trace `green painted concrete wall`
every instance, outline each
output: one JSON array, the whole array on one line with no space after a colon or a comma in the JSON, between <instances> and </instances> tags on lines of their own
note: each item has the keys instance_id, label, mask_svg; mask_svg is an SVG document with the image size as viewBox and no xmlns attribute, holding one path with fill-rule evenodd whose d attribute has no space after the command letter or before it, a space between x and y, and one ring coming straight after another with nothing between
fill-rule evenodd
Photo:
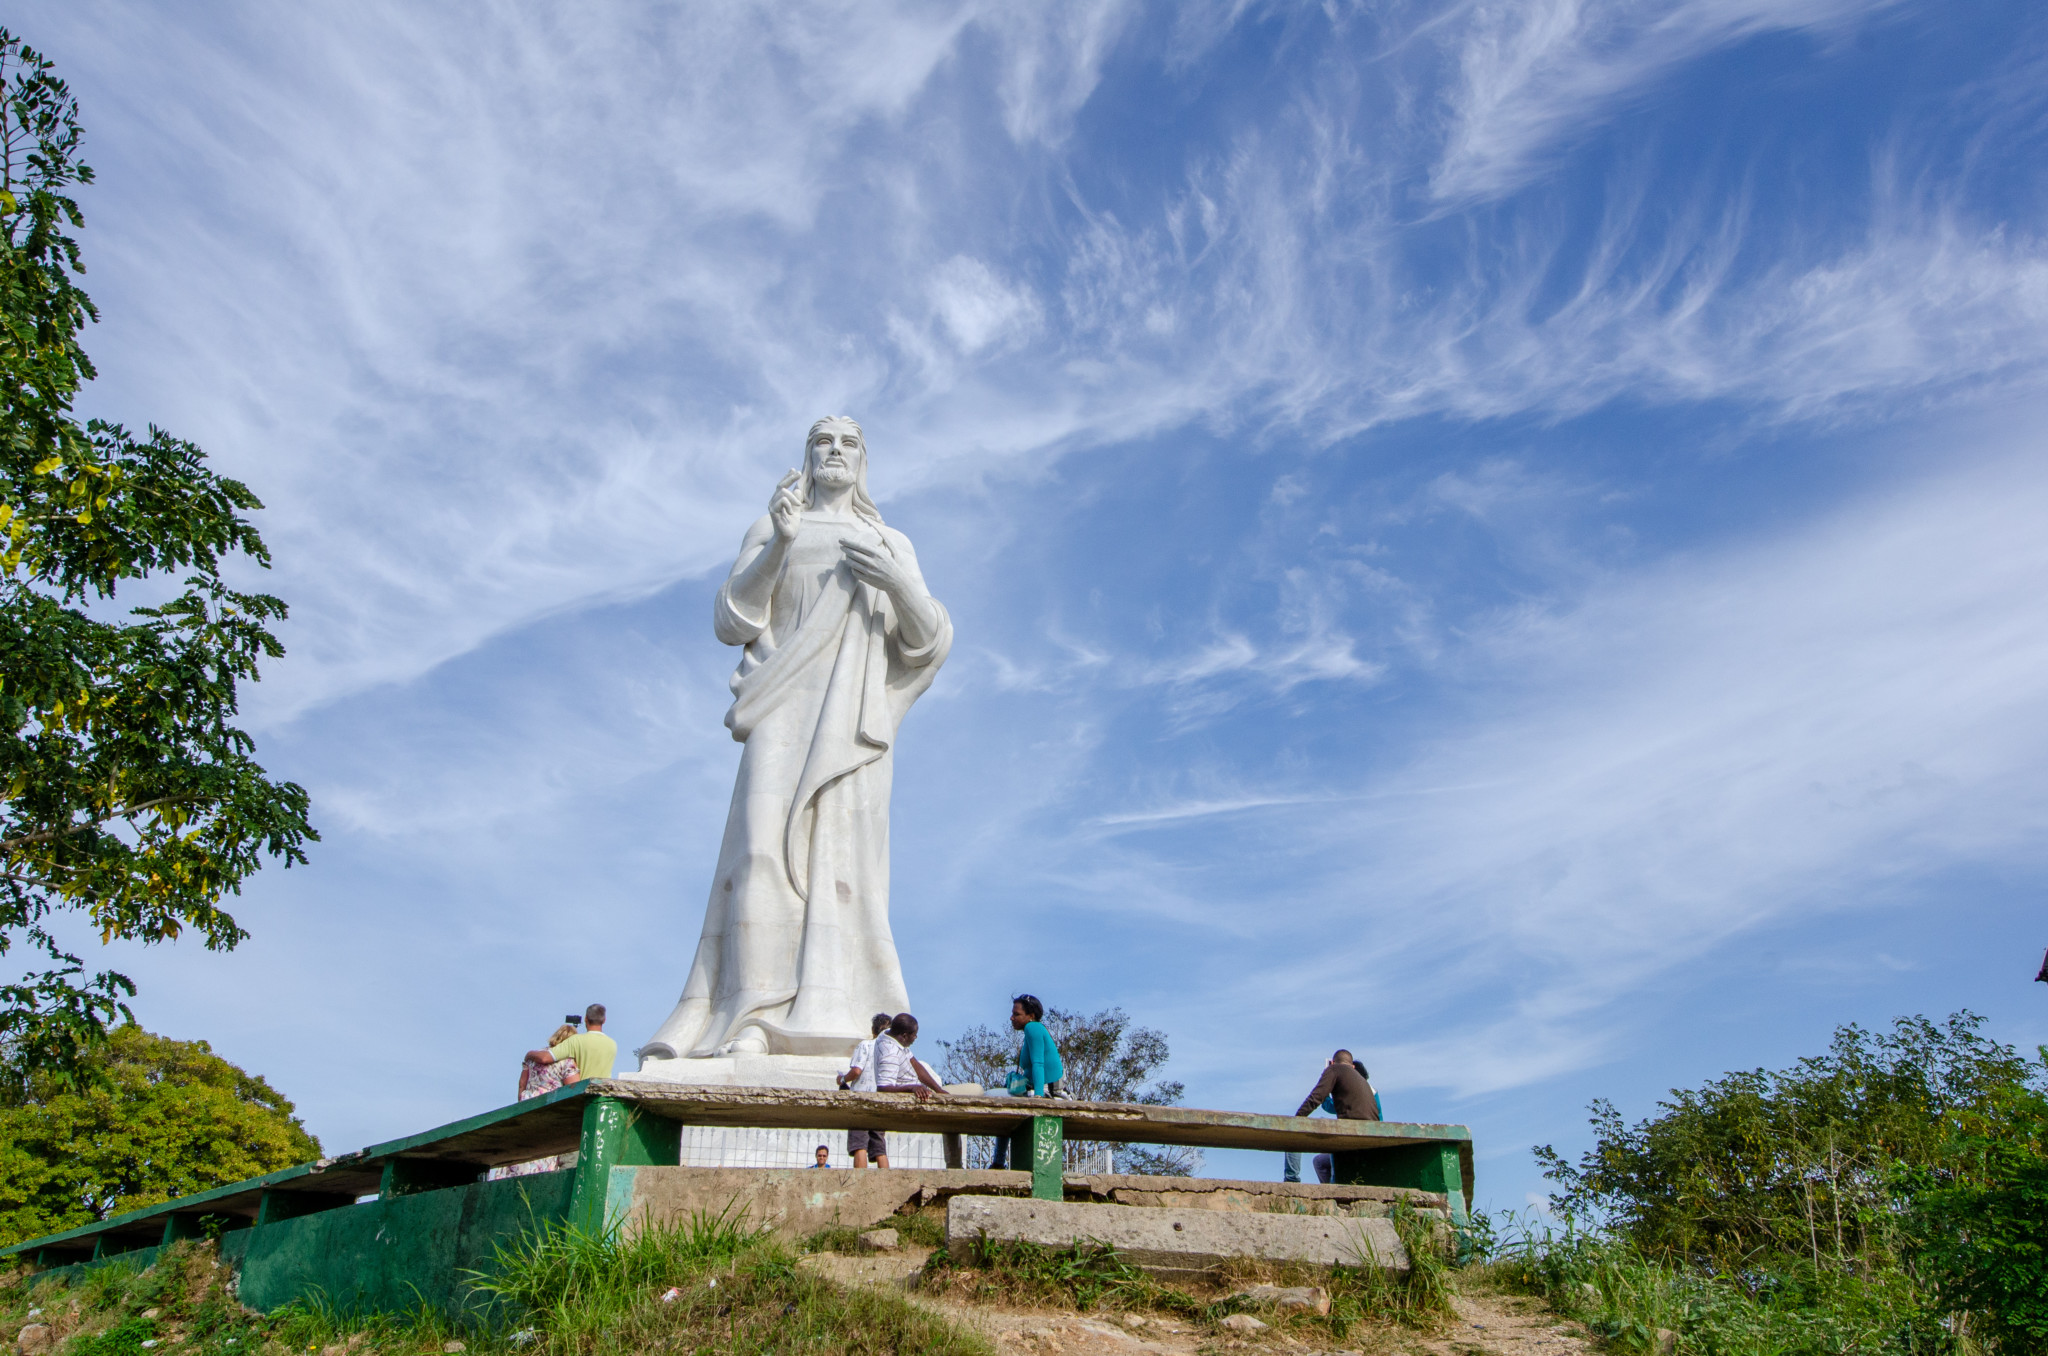
<instances>
[{"instance_id":1,"label":"green painted concrete wall","mask_svg":"<svg viewBox=\"0 0 2048 1356\"><path fill-rule=\"evenodd\" d=\"M1033 1197L1039 1199L1064 1200L1064 1120L1055 1116L1033 1116L1030 1121L1027 1133L1030 1143L1029 1165L1033 1176Z\"/></svg>"},{"instance_id":2,"label":"green painted concrete wall","mask_svg":"<svg viewBox=\"0 0 2048 1356\"><path fill-rule=\"evenodd\" d=\"M423 1305L451 1314L480 1314L489 1308L486 1298L470 1288L468 1273L490 1271L498 1248L539 1223L564 1220L569 1214L573 1172L561 1171L410 1194L289 1219L222 1237L222 1258L240 1265L239 1295L243 1303L265 1312L295 1298L317 1294L340 1311L394 1313Z\"/></svg>"},{"instance_id":3,"label":"green painted concrete wall","mask_svg":"<svg viewBox=\"0 0 2048 1356\"><path fill-rule=\"evenodd\" d=\"M539 1224L568 1218L574 1173L561 1171L410 1194L345 1206L224 1233L219 1239L221 1261L240 1270L238 1296L249 1307L266 1312L294 1299L318 1296L338 1309L353 1312L402 1312L424 1305L455 1316L483 1314L489 1304L469 1285L469 1272L490 1272L498 1249ZM44 1271L38 1277L75 1280L87 1270L112 1265L139 1270L154 1264L163 1249L151 1246Z\"/></svg>"},{"instance_id":4,"label":"green painted concrete wall","mask_svg":"<svg viewBox=\"0 0 2048 1356\"><path fill-rule=\"evenodd\" d=\"M1451 1143L1429 1143L1355 1152L1340 1152L1333 1155L1333 1178L1340 1184L1412 1188L1446 1194L1452 1221L1462 1226L1468 1219L1458 1147Z\"/></svg>"}]
</instances>

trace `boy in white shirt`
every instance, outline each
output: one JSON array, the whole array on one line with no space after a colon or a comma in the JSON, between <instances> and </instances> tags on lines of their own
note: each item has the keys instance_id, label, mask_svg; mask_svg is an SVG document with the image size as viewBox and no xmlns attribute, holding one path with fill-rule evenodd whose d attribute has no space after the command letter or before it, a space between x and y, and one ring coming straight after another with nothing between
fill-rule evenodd
<instances>
[{"instance_id":1,"label":"boy in white shirt","mask_svg":"<svg viewBox=\"0 0 2048 1356\"><path fill-rule=\"evenodd\" d=\"M838 1086L843 1090L874 1091L877 1087L874 1067L876 1040L891 1024L892 1016L886 1013L876 1013L871 1020L871 1037L859 1043L853 1055L850 1068L837 1077Z\"/></svg>"},{"instance_id":2,"label":"boy in white shirt","mask_svg":"<svg viewBox=\"0 0 2048 1356\"><path fill-rule=\"evenodd\" d=\"M838 1086L843 1090L871 1092L876 1090L876 1041L893 1021L889 1013L876 1013L871 1020L871 1038L858 1044L852 1058L852 1067L837 1077ZM855 1169L868 1167L871 1152L877 1167L888 1168L884 1132L874 1130L850 1130L848 1146Z\"/></svg>"}]
</instances>

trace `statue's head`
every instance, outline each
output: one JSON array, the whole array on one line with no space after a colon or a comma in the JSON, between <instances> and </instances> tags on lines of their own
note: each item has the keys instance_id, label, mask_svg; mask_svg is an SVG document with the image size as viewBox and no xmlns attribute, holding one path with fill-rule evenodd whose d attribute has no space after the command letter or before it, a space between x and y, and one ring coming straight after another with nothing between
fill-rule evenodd
<instances>
[{"instance_id":1,"label":"statue's head","mask_svg":"<svg viewBox=\"0 0 2048 1356\"><path fill-rule=\"evenodd\" d=\"M857 515L880 527L883 521L867 490L867 448L860 425L851 416L835 415L816 420L807 434L803 470L799 487L800 495L807 504L813 503L813 486L838 489L851 483L853 487L852 506Z\"/></svg>"},{"instance_id":2,"label":"statue's head","mask_svg":"<svg viewBox=\"0 0 2048 1356\"><path fill-rule=\"evenodd\" d=\"M849 416L839 415L820 419L811 426L806 441L806 470L814 483L837 487L853 483L865 483L866 449L859 424Z\"/></svg>"}]
</instances>

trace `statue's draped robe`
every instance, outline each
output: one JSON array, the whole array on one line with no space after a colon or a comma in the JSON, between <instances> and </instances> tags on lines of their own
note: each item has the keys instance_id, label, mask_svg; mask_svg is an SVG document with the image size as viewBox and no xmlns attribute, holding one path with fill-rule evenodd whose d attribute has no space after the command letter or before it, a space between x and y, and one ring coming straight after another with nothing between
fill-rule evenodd
<instances>
[{"instance_id":1,"label":"statue's draped robe","mask_svg":"<svg viewBox=\"0 0 2048 1356\"><path fill-rule=\"evenodd\" d=\"M911 704L928 688L950 648L953 630L943 607L932 601L939 625L925 645L910 648L889 595L855 579L843 561L842 540L876 543L878 530L866 521L805 516L783 564L766 616L751 616L730 596L731 582L773 539L771 518L757 520L713 606L717 639L746 647L730 684L735 698L725 723L745 746L694 962L680 1001L644 1053L707 1057L734 1047L778 1053L843 1055L868 1034L871 1014L905 1010L908 1000L889 922L889 807L895 734ZM880 528L888 550L921 583L910 541L894 529Z\"/></svg>"}]
</instances>

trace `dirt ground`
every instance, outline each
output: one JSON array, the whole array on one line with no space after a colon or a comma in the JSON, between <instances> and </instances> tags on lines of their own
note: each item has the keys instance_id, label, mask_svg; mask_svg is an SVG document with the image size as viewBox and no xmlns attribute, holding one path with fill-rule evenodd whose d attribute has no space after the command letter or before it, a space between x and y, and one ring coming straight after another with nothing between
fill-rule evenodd
<instances>
[{"instance_id":1,"label":"dirt ground","mask_svg":"<svg viewBox=\"0 0 2048 1356\"><path fill-rule=\"evenodd\" d=\"M800 1264L843 1284L885 1285L906 1290L912 1300L986 1334L1005 1356L1188 1356L1229 1351L1287 1353L1354 1353L1358 1356L1578 1356L1594 1349L1582 1326L1562 1321L1538 1300L1483 1291L1456 1297L1457 1319L1431 1335L1396 1326L1357 1327L1342 1346L1318 1345L1284 1333L1220 1334L1181 1320L1151 1316L1025 1310L965 1304L919 1296L912 1281L931 1250L909 1247L898 1253L867 1256L813 1254Z\"/></svg>"}]
</instances>

